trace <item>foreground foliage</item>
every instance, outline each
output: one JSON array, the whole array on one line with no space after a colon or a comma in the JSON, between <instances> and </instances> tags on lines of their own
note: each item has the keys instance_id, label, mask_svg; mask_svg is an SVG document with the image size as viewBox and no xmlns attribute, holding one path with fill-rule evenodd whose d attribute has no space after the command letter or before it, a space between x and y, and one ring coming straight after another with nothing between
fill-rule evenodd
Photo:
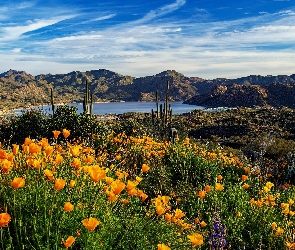
<instances>
[{"instance_id":1,"label":"foreground foliage","mask_svg":"<svg viewBox=\"0 0 295 250\"><path fill-rule=\"evenodd\" d=\"M262 175L259 169L218 148L212 149L192 143L188 138L171 143L166 141L158 141L146 136L128 136L124 134L107 133L92 136L92 143L78 140L71 140L71 130L63 129L62 131L54 130L51 139L42 138L38 140L26 138L23 144L13 144L11 148L0 148L0 241L1 249L60 249L64 248L81 249L226 249L295 249L294 236L294 186L287 183L282 186L276 183L271 175Z\"/></svg>"}]
</instances>

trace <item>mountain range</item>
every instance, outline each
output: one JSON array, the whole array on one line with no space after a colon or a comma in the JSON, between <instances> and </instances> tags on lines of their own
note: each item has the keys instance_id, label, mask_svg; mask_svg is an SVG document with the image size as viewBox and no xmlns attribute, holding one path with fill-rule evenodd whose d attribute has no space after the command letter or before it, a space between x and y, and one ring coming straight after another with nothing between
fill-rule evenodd
<instances>
[{"instance_id":1,"label":"mountain range","mask_svg":"<svg viewBox=\"0 0 295 250\"><path fill-rule=\"evenodd\" d=\"M295 93L295 74L291 75L267 76L254 75L233 79L219 78L211 80L204 79L197 77L188 77L174 70L168 70L152 76L136 77L123 75L104 69L83 72L79 71L75 71L65 74L43 74L34 76L23 71L11 70L0 74L0 108L5 109L11 109L21 107L27 107L33 105L45 105L50 104L50 92L52 87L54 94L55 103L65 103L82 102L85 92L85 85L86 79L89 83L89 90L94 96L94 101L155 101L155 94L158 90L160 100L165 100L166 86L168 80L170 84L169 95L170 101L183 101L189 104L214 107L219 106L225 106L229 107L244 106L248 107L269 105L276 107L282 106L295 107L294 95Z\"/></svg>"}]
</instances>

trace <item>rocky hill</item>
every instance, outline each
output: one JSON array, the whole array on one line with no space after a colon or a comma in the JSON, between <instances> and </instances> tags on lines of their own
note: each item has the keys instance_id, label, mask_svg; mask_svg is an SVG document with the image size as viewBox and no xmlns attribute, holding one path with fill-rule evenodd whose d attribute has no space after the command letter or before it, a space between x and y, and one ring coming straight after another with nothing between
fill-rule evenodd
<instances>
[{"instance_id":1,"label":"rocky hill","mask_svg":"<svg viewBox=\"0 0 295 250\"><path fill-rule=\"evenodd\" d=\"M170 81L170 87L169 96L171 101L186 101L187 103L208 106L260 106L267 105L295 107L293 100L294 92L295 75L285 76L251 76L234 79L219 78L211 80L207 80L196 77L187 77L180 73L173 70L168 70L152 76L137 77L126 76L104 69L83 72L79 71L75 71L65 74L43 74L34 76L23 71L11 70L0 74L0 108L10 109L20 107L27 107L33 105L45 105L50 103L50 89L53 88L55 101L57 103L63 103L82 102L85 91L85 81L88 80L90 92L94 94L94 101L155 101L155 93L158 89L160 99L164 101L165 95L166 82Z\"/></svg>"},{"instance_id":2,"label":"rocky hill","mask_svg":"<svg viewBox=\"0 0 295 250\"><path fill-rule=\"evenodd\" d=\"M242 106L247 107L264 106L281 107L283 106L288 107L295 108L295 83L279 83L266 84L262 86L256 85L240 85L236 84L224 85L217 85L212 88L209 93L197 95L190 99L184 103L203 106L214 107L233 107Z\"/></svg>"}]
</instances>

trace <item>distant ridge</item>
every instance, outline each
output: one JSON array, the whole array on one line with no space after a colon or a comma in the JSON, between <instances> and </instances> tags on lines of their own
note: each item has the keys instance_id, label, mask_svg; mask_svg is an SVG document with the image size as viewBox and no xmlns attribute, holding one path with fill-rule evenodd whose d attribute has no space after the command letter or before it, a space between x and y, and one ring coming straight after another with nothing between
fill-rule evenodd
<instances>
[{"instance_id":1,"label":"distant ridge","mask_svg":"<svg viewBox=\"0 0 295 250\"><path fill-rule=\"evenodd\" d=\"M57 103L63 103L82 102L84 95L86 78L88 80L90 90L94 95L95 101L155 101L155 92L158 91L160 99L164 100L165 94L166 82L170 81L170 92L169 90L170 101L184 101L190 104L205 106L250 106L248 107L270 105L275 107L282 106L295 107L293 99L294 93L295 74L289 76L285 75L271 76L252 75L235 79L218 78L210 80L203 79L198 77L188 77L174 70L167 70L151 76L135 77L121 74L105 69L91 70L84 72L78 71L74 71L64 74L42 74L34 76L23 71L20 71L11 69L6 72L0 74L0 85L1 97L0 108L6 108L25 107L33 105L44 105L50 103L50 89L54 88L55 99Z\"/></svg>"}]
</instances>

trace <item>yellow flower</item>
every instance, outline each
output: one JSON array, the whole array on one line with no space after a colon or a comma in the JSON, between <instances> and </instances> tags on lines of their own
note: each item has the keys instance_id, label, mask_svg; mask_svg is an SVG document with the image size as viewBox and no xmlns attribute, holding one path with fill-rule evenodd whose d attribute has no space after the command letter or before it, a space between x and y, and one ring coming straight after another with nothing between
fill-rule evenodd
<instances>
[{"instance_id":1,"label":"yellow flower","mask_svg":"<svg viewBox=\"0 0 295 250\"><path fill-rule=\"evenodd\" d=\"M77 169L81 167L81 162L79 158L74 158L72 162L70 164L71 166L77 168Z\"/></svg>"},{"instance_id":2,"label":"yellow flower","mask_svg":"<svg viewBox=\"0 0 295 250\"><path fill-rule=\"evenodd\" d=\"M65 247L67 248L71 247L75 240L75 237L71 236L70 235L67 239L67 240L62 239L62 241Z\"/></svg>"},{"instance_id":3,"label":"yellow flower","mask_svg":"<svg viewBox=\"0 0 295 250\"><path fill-rule=\"evenodd\" d=\"M163 244L158 244L157 246L158 248L156 249L161 250L170 250L170 249L167 245Z\"/></svg>"},{"instance_id":4,"label":"yellow flower","mask_svg":"<svg viewBox=\"0 0 295 250\"><path fill-rule=\"evenodd\" d=\"M0 227L6 227L11 220L11 216L7 213L1 213L0 216Z\"/></svg>"},{"instance_id":5,"label":"yellow flower","mask_svg":"<svg viewBox=\"0 0 295 250\"><path fill-rule=\"evenodd\" d=\"M269 182L267 182L265 186L270 190L274 185L273 183Z\"/></svg>"},{"instance_id":6,"label":"yellow flower","mask_svg":"<svg viewBox=\"0 0 295 250\"><path fill-rule=\"evenodd\" d=\"M64 211L69 212L73 210L74 209L74 205L69 202L65 202L64 207Z\"/></svg>"},{"instance_id":7,"label":"yellow flower","mask_svg":"<svg viewBox=\"0 0 295 250\"><path fill-rule=\"evenodd\" d=\"M216 183L215 189L218 191L222 191L224 188L222 184L218 183Z\"/></svg>"},{"instance_id":8,"label":"yellow flower","mask_svg":"<svg viewBox=\"0 0 295 250\"><path fill-rule=\"evenodd\" d=\"M284 231L282 228L278 227L275 234L274 235L275 237L283 233Z\"/></svg>"},{"instance_id":9,"label":"yellow flower","mask_svg":"<svg viewBox=\"0 0 295 250\"><path fill-rule=\"evenodd\" d=\"M76 185L76 181L75 180L71 180L69 186L71 188L72 188Z\"/></svg>"},{"instance_id":10,"label":"yellow flower","mask_svg":"<svg viewBox=\"0 0 295 250\"><path fill-rule=\"evenodd\" d=\"M203 237L202 235L197 233L194 233L191 235L186 236L190 239L191 243L195 246L199 246L203 244Z\"/></svg>"},{"instance_id":11,"label":"yellow flower","mask_svg":"<svg viewBox=\"0 0 295 250\"><path fill-rule=\"evenodd\" d=\"M248 189L250 187L247 183L243 185L243 187L244 189Z\"/></svg>"},{"instance_id":12,"label":"yellow flower","mask_svg":"<svg viewBox=\"0 0 295 250\"><path fill-rule=\"evenodd\" d=\"M53 180L54 179L53 172L51 170L47 169L46 168L43 172L46 177L50 180Z\"/></svg>"},{"instance_id":13,"label":"yellow flower","mask_svg":"<svg viewBox=\"0 0 295 250\"><path fill-rule=\"evenodd\" d=\"M10 181L10 185L15 189L19 189L18 188L24 187L25 184L25 180L24 179L19 177L15 177L11 183Z\"/></svg>"},{"instance_id":14,"label":"yellow flower","mask_svg":"<svg viewBox=\"0 0 295 250\"><path fill-rule=\"evenodd\" d=\"M66 181L62 179L59 179L59 178L55 180L55 182L54 186L55 190L58 190L56 191L63 189L66 183Z\"/></svg>"},{"instance_id":15,"label":"yellow flower","mask_svg":"<svg viewBox=\"0 0 295 250\"><path fill-rule=\"evenodd\" d=\"M90 231L93 231L100 223L100 221L98 219L90 217L91 218L82 220L82 225L83 223L84 227Z\"/></svg>"},{"instance_id":16,"label":"yellow flower","mask_svg":"<svg viewBox=\"0 0 295 250\"><path fill-rule=\"evenodd\" d=\"M63 128L62 132L65 139L69 137L70 135L70 130L64 129Z\"/></svg>"},{"instance_id":17,"label":"yellow flower","mask_svg":"<svg viewBox=\"0 0 295 250\"><path fill-rule=\"evenodd\" d=\"M174 218L175 217L177 219L179 219L185 216L185 215L180 209L176 209L175 212Z\"/></svg>"},{"instance_id":18,"label":"yellow flower","mask_svg":"<svg viewBox=\"0 0 295 250\"><path fill-rule=\"evenodd\" d=\"M275 222L274 221L271 225L272 230L273 230L277 227L277 223Z\"/></svg>"},{"instance_id":19,"label":"yellow flower","mask_svg":"<svg viewBox=\"0 0 295 250\"><path fill-rule=\"evenodd\" d=\"M55 139L57 139L59 135L61 132L56 130L55 130L53 131L52 131Z\"/></svg>"},{"instance_id":20,"label":"yellow flower","mask_svg":"<svg viewBox=\"0 0 295 250\"><path fill-rule=\"evenodd\" d=\"M73 157L75 157L79 156L80 152L80 148L82 147L76 145L74 146L70 146L70 152Z\"/></svg>"}]
</instances>

